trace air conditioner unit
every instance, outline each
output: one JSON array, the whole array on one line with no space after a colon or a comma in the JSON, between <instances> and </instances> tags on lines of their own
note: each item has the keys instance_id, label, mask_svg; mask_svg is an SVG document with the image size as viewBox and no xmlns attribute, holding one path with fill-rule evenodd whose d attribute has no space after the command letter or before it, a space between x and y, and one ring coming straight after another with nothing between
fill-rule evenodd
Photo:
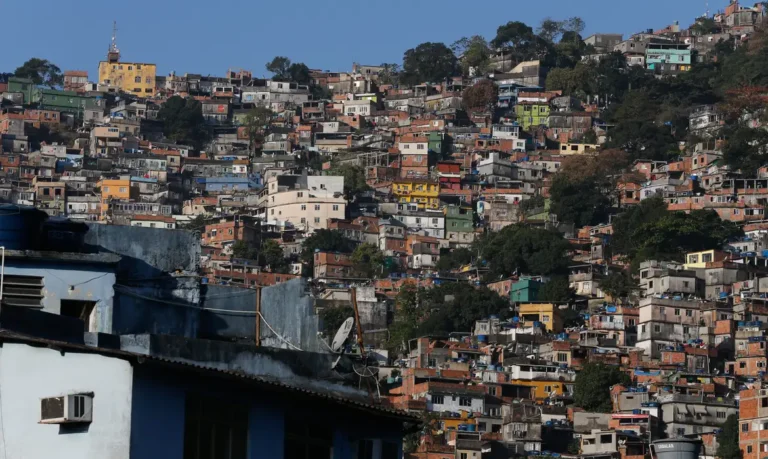
<instances>
[{"instance_id":1,"label":"air conditioner unit","mask_svg":"<svg viewBox=\"0 0 768 459\"><path fill-rule=\"evenodd\" d=\"M41 399L41 424L87 423L92 421L92 402L93 396L88 394L71 394L65 396L45 398Z\"/></svg>"}]
</instances>

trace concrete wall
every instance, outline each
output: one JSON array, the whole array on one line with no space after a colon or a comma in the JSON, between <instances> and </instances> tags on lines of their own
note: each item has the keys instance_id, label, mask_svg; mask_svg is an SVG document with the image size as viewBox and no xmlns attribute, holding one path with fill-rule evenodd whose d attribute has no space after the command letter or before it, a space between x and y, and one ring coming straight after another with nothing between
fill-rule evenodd
<instances>
[{"instance_id":1,"label":"concrete wall","mask_svg":"<svg viewBox=\"0 0 768 459\"><path fill-rule=\"evenodd\" d=\"M172 277L141 281L133 281L128 285L120 285L116 288L114 304L114 330L116 334L128 334L145 333L168 334L193 338L198 336L201 318L200 299L200 286L197 277ZM170 232L174 230L156 230Z\"/></svg>"},{"instance_id":2,"label":"concrete wall","mask_svg":"<svg viewBox=\"0 0 768 459\"><path fill-rule=\"evenodd\" d=\"M89 229L85 237L85 243L102 251L117 253L123 257L118 266L118 280L153 278L179 270L189 273L197 273L201 253L199 236L195 233L184 230L173 230L94 224L88 224Z\"/></svg>"},{"instance_id":3,"label":"concrete wall","mask_svg":"<svg viewBox=\"0 0 768 459\"><path fill-rule=\"evenodd\" d=\"M31 347L24 344L5 343L0 350L0 389L2 425L0 432L0 449L6 459L43 458L78 459L129 458L132 392L132 368L129 362L91 354L65 353L52 349ZM41 398L93 391L93 422L82 427L39 424Z\"/></svg>"},{"instance_id":4,"label":"concrete wall","mask_svg":"<svg viewBox=\"0 0 768 459\"><path fill-rule=\"evenodd\" d=\"M112 333L113 300L115 279L114 266L105 264L93 264L67 263L61 260L49 261L26 259L16 259L6 258L5 275L13 275L36 276L44 278L44 298L42 299L43 311L58 315L61 309L61 300L71 300L96 301L94 309L87 324L87 330L106 333Z\"/></svg>"},{"instance_id":5,"label":"concrete wall","mask_svg":"<svg viewBox=\"0 0 768 459\"><path fill-rule=\"evenodd\" d=\"M265 321L286 340L302 350L312 352L327 352L327 347L323 345L318 337L320 329L320 320L314 309L314 299L309 296L309 289L305 279L299 278L262 289L261 311ZM287 349L291 347L273 333L263 322L261 328L261 345Z\"/></svg>"}]
</instances>

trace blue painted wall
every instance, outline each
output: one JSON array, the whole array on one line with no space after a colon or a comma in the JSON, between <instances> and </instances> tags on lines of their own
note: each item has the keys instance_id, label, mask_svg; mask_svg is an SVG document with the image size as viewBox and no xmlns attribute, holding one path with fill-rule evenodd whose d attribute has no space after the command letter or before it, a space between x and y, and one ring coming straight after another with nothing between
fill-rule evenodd
<instances>
[{"instance_id":1,"label":"blue painted wall","mask_svg":"<svg viewBox=\"0 0 768 459\"><path fill-rule=\"evenodd\" d=\"M90 321L90 331L108 333L112 333L113 302L115 278L114 266L106 264L93 264L71 263L61 260L48 261L37 259L28 259L6 258L5 274L44 277L44 298L42 299L43 311L59 315L61 308L61 300L73 300L92 301L96 302Z\"/></svg>"},{"instance_id":2,"label":"blue painted wall","mask_svg":"<svg viewBox=\"0 0 768 459\"><path fill-rule=\"evenodd\" d=\"M196 377L186 377L182 374L160 371L139 365L134 372L131 429L131 458L149 458L182 459L184 444L184 421L185 401L187 393L207 395L236 403L249 409L248 459L283 459L285 437L284 426L286 414L315 420L321 423L331 423L334 431L333 440L334 459L354 459L356 455L356 442L360 439L384 440L396 443L401 452L402 438L397 424L358 411L329 410L327 405L312 406L310 402L298 402L290 395L262 391L249 386L216 378Z\"/></svg>"}]
</instances>

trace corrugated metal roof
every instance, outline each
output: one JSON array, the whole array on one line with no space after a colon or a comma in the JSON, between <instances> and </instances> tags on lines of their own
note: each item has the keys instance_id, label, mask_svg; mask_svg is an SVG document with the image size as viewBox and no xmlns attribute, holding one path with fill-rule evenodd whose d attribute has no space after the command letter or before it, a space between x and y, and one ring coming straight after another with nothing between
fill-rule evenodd
<instances>
[{"instance_id":1,"label":"corrugated metal roof","mask_svg":"<svg viewBox=\"0 0 768 459\"><path fill-rule=\"evenodd\" d=\"M95 347L28 336L5 330L0 330L0 342L17 342L54 348L64 351L81 352L97 354L129 360L138 364L154 363L172 367L181 370L203 372L215 377L225 377L253 383L282 391L303 394L309 397L321 399L351 408L365 411L383 416L397 418L404 422L421 422L421 418L400 410L363 402L339 396L329 392L321 392L287 384L281 381L230 370L223 370L186 362L182 362L166 358L140 354L120 350Z\"/></svg>"}]
</instances>

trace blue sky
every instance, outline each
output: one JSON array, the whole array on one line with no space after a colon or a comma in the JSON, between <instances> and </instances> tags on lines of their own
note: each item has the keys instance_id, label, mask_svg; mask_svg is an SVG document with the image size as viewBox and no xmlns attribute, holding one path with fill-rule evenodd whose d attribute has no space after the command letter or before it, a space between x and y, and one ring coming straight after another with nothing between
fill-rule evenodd
<instances>
[{"instance_id":1,"label":"blue sky","mask_svg":"<svg viewBox=\"0 0 768 459\"><path fill-rule=\"evenodd\" d=\"M46 58L64 69L88 70L91 80L95 78L98 61L104 59L110 39L113 19L118 21L118 44L124 61L157 63L159 75L171 72L222 75L230 66L251 69L255 75L265 75L264 64L276 55L286 55L295 62L305 62L309 67L340 71L349 71L353 62L379 64L383 62L401 62L404 51L426 41L451 43L460 37L478 34L492 39L498 26L512 20L519 20L535 27L546 16L560 19L578 15L586 21L585 36L595 32L631 34L648 28L660 28L678 20L686 26L706 10L706 0L645 0L639 3L626 0L484 0L480 2L457 1L395 0L386 2L333 0L262 1L258 0L202 1L135 0L128 2L85 0L70 1L42 0L32 3L22 0L5 0L3 4L3 17L17 19L4 21L1 29L6 40L0 60L0 71L12 71L30 57ZM729 0L710 0L711 11L724 8ZM459 5L474 5L465 9Z\"/></svg>"}]
</instances>

